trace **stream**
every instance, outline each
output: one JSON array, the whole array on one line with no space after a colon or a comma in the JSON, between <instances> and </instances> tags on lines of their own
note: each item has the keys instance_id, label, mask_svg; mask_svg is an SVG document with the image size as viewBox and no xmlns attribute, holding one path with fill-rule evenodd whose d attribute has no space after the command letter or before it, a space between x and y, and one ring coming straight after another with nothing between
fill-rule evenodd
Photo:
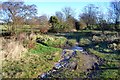
<instances>
[{"instance_id":1,"label":"stream","mask_svg":"<svg viewBox=\"0 0 120 80\"><path fill-rule=\"evenodd\" d=\"M61 72L63 68L69 68L75 70L77 67L77 63L76 62L72 62L71 64L70 59L77 56L77 52L75 51L80 51L82 53L86 55L90 54L82 48L84 47L80 47L76 45L77 46L72 47L68 49L63 49L62 53L61 54L61 60L58 61L51 70L48 71L43 73L43 74L38 75L38 77L36 78L43 79L48 78L52 78L52 76L50 76L60 72L60 70ZM68 55L67 52L68 50L71 51L71 55L70 52ZM97 63L96 65L98 66ZM67 55L66 56L66 54L67 54ZM97 66L97 68L98 68L98 67ZM90 75L89 74L89 76L90 76Z\"/></svg>"}]
</instances>

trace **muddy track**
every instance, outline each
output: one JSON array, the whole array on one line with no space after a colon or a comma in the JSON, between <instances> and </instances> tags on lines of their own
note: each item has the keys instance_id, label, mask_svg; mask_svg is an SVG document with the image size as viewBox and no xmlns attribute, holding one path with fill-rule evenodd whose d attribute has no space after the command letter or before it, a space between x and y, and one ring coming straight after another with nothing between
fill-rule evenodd
<instances>
[{"instance_id":1,"label":"muddy track","mask_svg":"<svg viewBox=\"0 0 120 80\"><path fill-rule=\"evenodd\" d=\"M89 55L97 59L97 64L95 61L94 64L90 67L92 68L88 69L88 74L86 78L92 78L90 79L94 78L94 75L95 77L98 73L103 72L101 71L103 70L98 67L100 66L106 61L97 56L93 54L89 53Z\"/></svg>"},{"instance_id":2,"label":"muddy track","mask_svg":"<svg viewBox=\"0 0 120 80\"><path fill-rule=\"evenodd\" d=\"M42 79L47 78L53 78L53 75L59 74L61 72L65 70L63 69L69 68L67 69L75 70L79 70L83 72L90 72L88 76L86 77L88 78L92 76L92 74L97 73L93 70L98 69L99 69L98 64L101 64L99 60L98 61L98 57L93 55L86 51L81 47L77 46L75 46L71 48L69 46L69 49L63 49L63 51L61 55L61 60L60 60L56 63L52 69L42 74L38 75L38 78ZM77 51L81 52L79 53L75 52ZM75 59L75 60L71 61L71 59ZM75 57L79 57L79 59L76 59L77 58Z\"/></svg>"}]
</instances>

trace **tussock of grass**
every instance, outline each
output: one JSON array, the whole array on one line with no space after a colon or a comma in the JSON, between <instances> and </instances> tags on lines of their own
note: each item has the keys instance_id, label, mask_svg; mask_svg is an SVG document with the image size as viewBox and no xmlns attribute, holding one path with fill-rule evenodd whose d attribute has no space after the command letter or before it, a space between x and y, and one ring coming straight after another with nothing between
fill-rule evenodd
<instances>
[{"instance_id":1,"label":"tussock of grass","mask_svg":"<svg viewBox=\"0 0 120 80\"><path fill-rule=\"evenodd\" d=\"M76 40L74 39L69 39L68 41L68 45L72 46L70 47L75 46L76 42Z\"/></svg>"},{"instance_id":2,"label":"tussock of grass","mask_svg":"<svg viewBox=\"0 0 120 80\"><path fill-rule=\"evenodd\" d=\"M19 60L4 60L3 63L3 77L6 78L31 78L35 77L34 78L38 76L38 75L51 69L54 65L54 63L58 61L59 59L60 61L60 55L61 49L58 48L48 47L41 44L36 44L36 47L32 49L31 48L27 54L26 52L26 55Z\"/></svg>"},{"instance_id":3,"label":"tussock of grass","mask_svg":"<svg viewBox=\"0 0 120 80\"><path fill-rule=\"evenodd\" d=\"M37 35L37 38L47 45L53 47L62 48L65 44L67 40L65 37L58 37L45 35Z\"/></svg>"},{"instance_id":4,"label":"tussock of grass","mask_svg":"<svg viewBox=\"0 0 120 80\"><path fill-rule=\"evenodd\" d=\"M85 46L90 44L91 42L89 39L85 38L81 38L79 42L80 47L81 46Z\"/></svg>"},{"instance_id":5,"label":"tussock of grass","mask_svg":"<svg viewBox=\"0 0 120 80\"><path fill-rule=\"evenodd\" d=\"M60 38L55 38L55 40L50 40L44 42L49 46L60 48L62 48L65 44L67 40L68 39L62 37Z\"/></svg>"},{"instance_id":6,"label":"tussock of grass","mask_svg":"<svg viewBox=\"0 0 120 80\"><path fill-rule=\"evenodd\" d=\"M23 54L27 52L27 49L22 45L23 44L18 41L12 40L14 39L10 40L5 40L7 39L2 38L3 42L3 44L1 44L2 46L3 58L6 59L10 59L14 60L19 59L23 56Z\"/></svg>"}]
</instances>

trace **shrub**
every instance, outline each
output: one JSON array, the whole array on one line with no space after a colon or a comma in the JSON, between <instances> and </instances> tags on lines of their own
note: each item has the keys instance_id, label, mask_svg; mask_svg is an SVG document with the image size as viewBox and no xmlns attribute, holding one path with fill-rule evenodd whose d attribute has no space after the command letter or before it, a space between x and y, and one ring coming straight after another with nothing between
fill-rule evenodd
<instances>
[{"instance_id":1,"label":"shrub","mask_svg":"<svg viewBox=\"0 0 120 80\"><path fill-rule=\"evenodd\" d=\"M80 29L82 30L86 28L87 27L86 23L82 20L80 22Z\"/></svg>"},{"instance_id":2,"label":"shrub","mask_svg":"<svg viewBox=\"0 0 120 80\"><path fill-rule=\"evenodd\" d=\"M96 36L93 36L92 41L97 42L101 41L100 37Z\"/></svg>"},{"instance_id":3,"label":"shrub","mask_svg":"<svg viewBox=\"0 0 120 80\"><path fill-rule=\"evenodd\" d=\"M117 48L117 44L115 43L111 43L113 44L109 44L108 47L109 48L113 49L114 50L118 49Z\"/></svg>"},{"instance_id":4,"label":"shrub","mask_svg":"<svg viewBox=\"0 0 120 80\"><path fill-rule=\"evenodd\" d=\"M54 23L52 27L51 27L49 31L52 32L66 32L71 30L70 26L68 24L64 23Z\"/></svg>"},{"instance_id":5,"label":"shrub","mask_svg":"<svg viewBox=\"0 0 120 80\"><path fill-rule=\"evenodd\" d=\"M23 53L27 52L27 49L23 47L23 45L17 41L9 41L11 42L7 41L9 42L5 43L7 45L3 46L3 58L8 59L14 60L19 59L22 57Z\"/></svg>"},{"instance_id":6,"label":"shrub","mask_svg":"<svg viewBox=\"0 0 120 80\"><path fill-rule=\"evenodd\" d=\"M28 44L28 48L30 49L35 47L35 42L31 41L29 41Z\"/></svg>"},{"instance_id":7,"label":"shrub","mask_svg":"<svg viewBox=\"0 0 120 80\"><path fill-rule=\"evenodd\" d=\"M120 43L117 45L117 49L120 50Z\"/></svg>"},{"instance_id":8,"label":"shrub","mask_svg":"<svg viewBox=\"0 0 120 80\"><path fill-rule=\"evenodd\" d=\"M39 39L44 42L50 41L54 41L55 40L54 36L43 35L39 35L39 33L36 37L36 39Z\"/></svg>"},{"instance_id":9,"label":"shrub","mask_svg":"<svg viewBox=\"0 0 120 80\"><path fill-rule=\"evenodd\" d=\"M44 42L49 46L60 48L62 48L65 44L67 40L66 38L62 37L58 38L57 36L56 38L53 39L55 40L49 40Z\"/></svg>"},{"instance_id":10,"label":"shrub","mask_svg":"<svg viewBox=\"0 0 120 80\"><path fill-rule=\"evenodd\" d=\"M49 29L49 27L40 27L40 32L43 33L47 33Z\"/></svg>"},{"instance_id":11,"label":"shrub","mask_svg":"<svg viewBox=\"0 0 120 80\"><path fill-rule=\"evenodd\" d=\"M81 46L85 46L91 43L91 41L90 40L85 38L81 38L79 42L80 47Z\"/></svg>"},{"instance_id":12,"label":"shrub","mask_svg":"<svg viewBox=\"0 0 120 80\"><path fill-rule=\"evenodd\" d=\"M58 37L45 35L44 36L40 35L37 35L37 38L48 46L60 48L62 48L65 44L67 40L65 37Z\"/></svg>"},{"instance_id":13,"label":"shrub","mask_svg":"<svg viewBox=\"0 0 120 80\"><path fill-rule=\"evenodd\" d=\"M108 48L110 48L114 50L120 50L120 44L118 43L119 44L113 43L111 44L110 45L109 43Z\"/></svg>"},{"instance_id":14,"label":"shrub","mask_svg":"<svg viewBox=\"0 0 120 80\"><path fill-rule=\"evenodd\" d=\"M68 45L73 46L75 46L76 42L76 40L75 39L72 39L68 40Z\"/></svg>"}]
</instances>

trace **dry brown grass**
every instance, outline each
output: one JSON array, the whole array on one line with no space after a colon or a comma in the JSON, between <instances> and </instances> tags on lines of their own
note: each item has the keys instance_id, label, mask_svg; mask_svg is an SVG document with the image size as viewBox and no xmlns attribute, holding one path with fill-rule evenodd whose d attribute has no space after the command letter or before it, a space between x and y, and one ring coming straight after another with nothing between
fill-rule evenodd
<instances>
[{"instance_id":1,"label":"dry brown grass","mask_svg":"<svg viewBox=\"0 0 120 80\"><path fill-rule=\"evenodd\" d=\"M2 51L3 59L10 59L15 60L21 58L23 53L27 52L27 49L23 47L23 44L18 41L16 41L12 39L7 40L2 37L1 39L2 41L1 46L2 44Z\"/></svg>"},{"instance_id":2,"label":"dry brown grass","mask_svg":"<svg viewBox=\"0 0 120 80\"><path fill-rule=\"evenodd\" d=\"M0 80L2 79L2 73L1 75L2 71L2 45L0 45ZM0 37L0 44L2 44L2 39Z\"/></svg>"}]
</instances>

